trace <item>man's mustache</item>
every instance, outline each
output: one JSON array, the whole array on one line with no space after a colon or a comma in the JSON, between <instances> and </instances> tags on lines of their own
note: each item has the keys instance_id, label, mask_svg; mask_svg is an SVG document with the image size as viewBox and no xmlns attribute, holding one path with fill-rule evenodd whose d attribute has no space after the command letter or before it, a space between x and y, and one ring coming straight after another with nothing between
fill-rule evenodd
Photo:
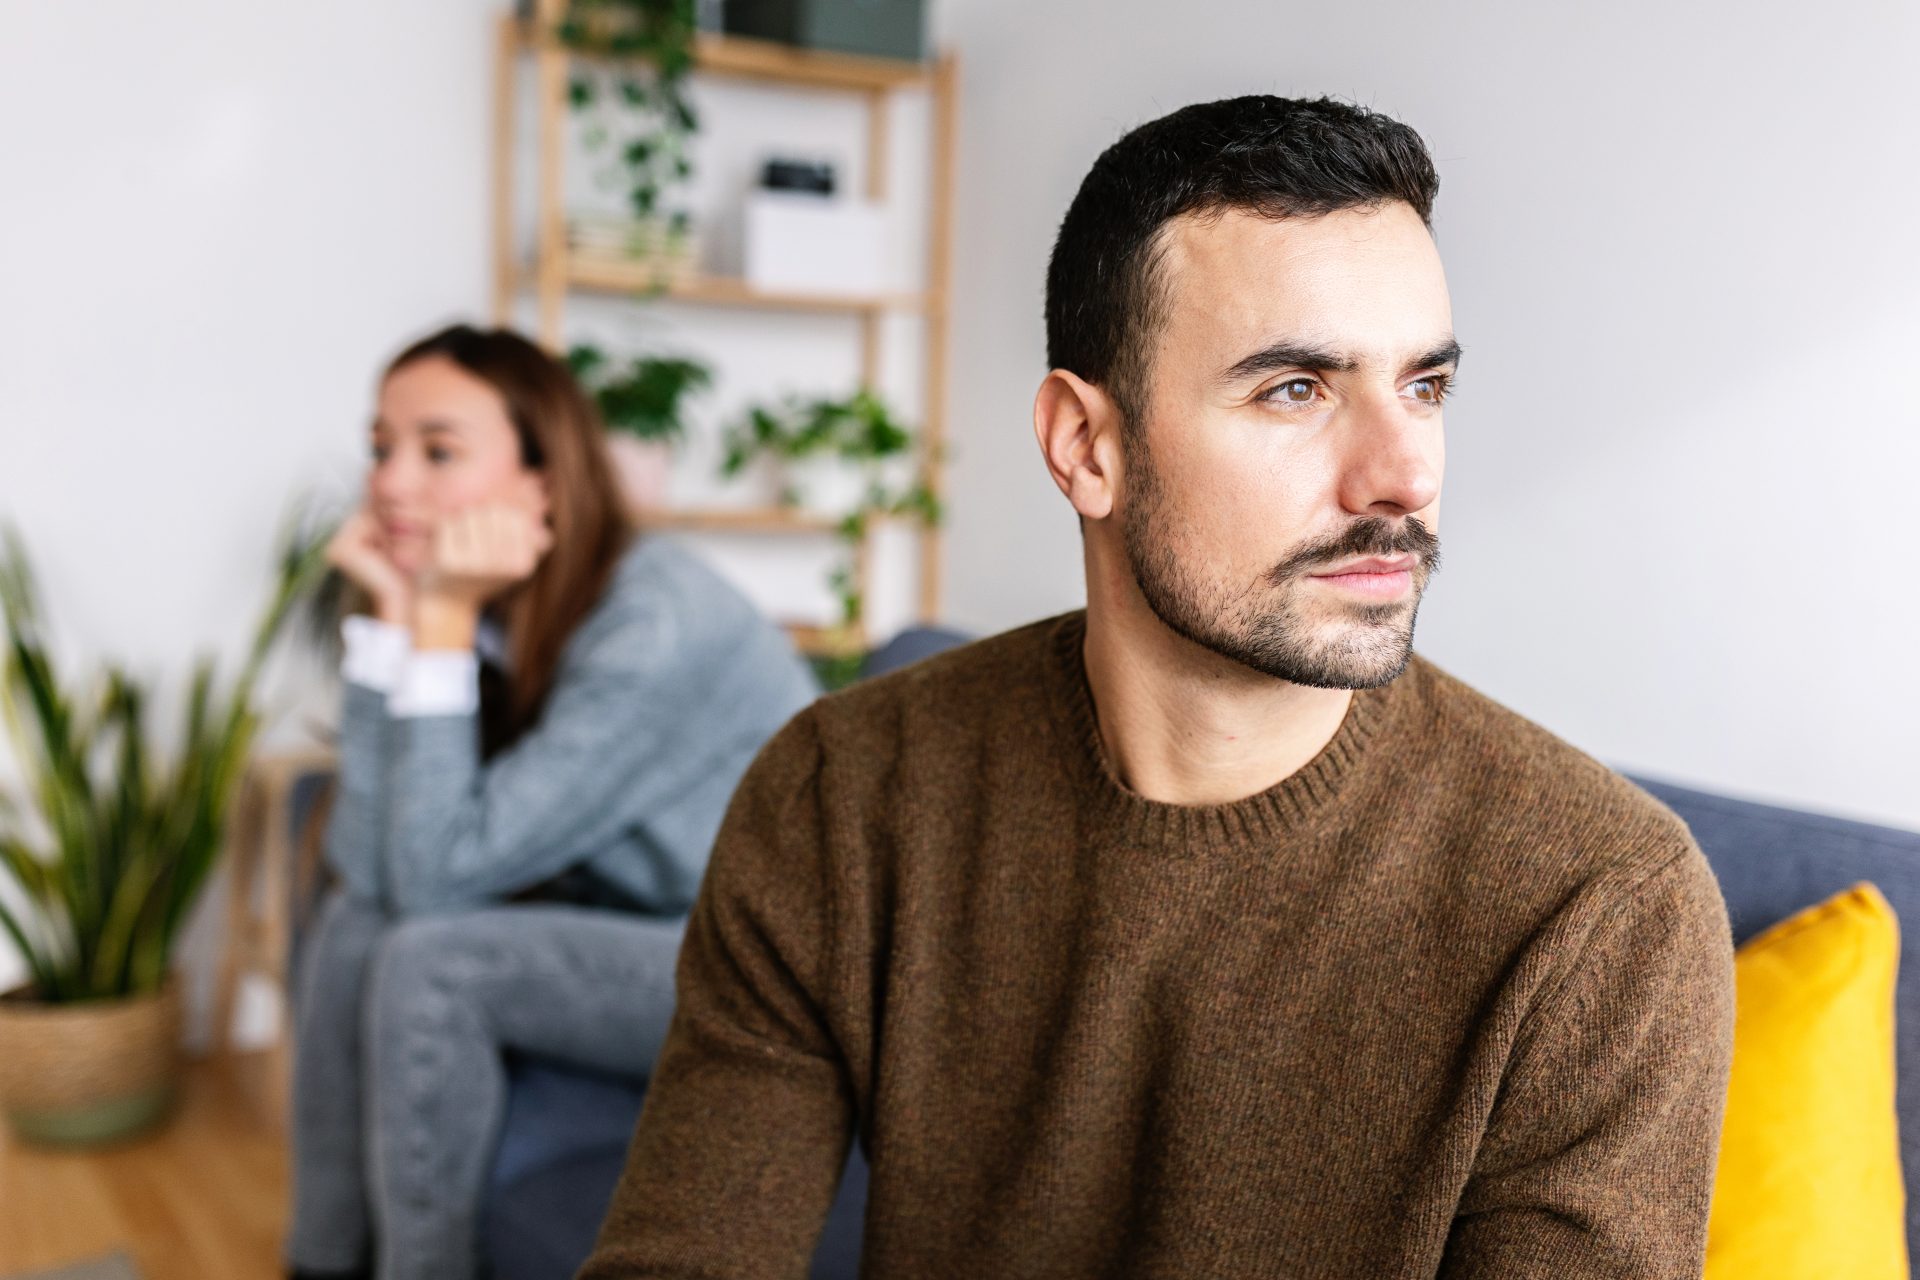
<instances>
[{"instance_id":1,"label":"man's mustache","mask_svg":"<svg viewBox=\"0 0 1920 1280\"><path fill-rule=\"evenodd\" d=\"M1276 586L1294 577L1359 557L1411 554L1417 557L1429 577L1440 569L1441 557L1439 539L1418 517L1409 517L1398 523L1379 517L1368 517L1357 521L1337 537L1308 544L1283 560L1267 575Z\"/></svg>"}]
</instances>

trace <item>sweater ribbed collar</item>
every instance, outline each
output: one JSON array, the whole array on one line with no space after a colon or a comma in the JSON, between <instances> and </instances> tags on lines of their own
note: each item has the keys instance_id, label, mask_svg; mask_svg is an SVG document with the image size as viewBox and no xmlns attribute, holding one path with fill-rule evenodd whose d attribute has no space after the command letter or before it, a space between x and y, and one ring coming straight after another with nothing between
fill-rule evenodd
<instances>
[{"instance_id":1,"label":"sweater ribbed collar","mask_svg":"<svg viewBox=\"0 0 1920 1280\"><path fill-rule=\"evenodd\" d=\"M1325 747L1305 765L1264 791L1223 804L1188 805L1152 800L1130 789L1118 776L1101 736L1084 658L1085 608L1061 615L1046 636L1048 683L1083 798L1108 836L1128 843L1226 854L1272 848L1276 841L1308 830L1338 804L1369 761L1369 745L1382 740L1381 732L1395 717L1414 666L1386 686L1355 691L1343 721Z\"/></svg>"}]
</instances>

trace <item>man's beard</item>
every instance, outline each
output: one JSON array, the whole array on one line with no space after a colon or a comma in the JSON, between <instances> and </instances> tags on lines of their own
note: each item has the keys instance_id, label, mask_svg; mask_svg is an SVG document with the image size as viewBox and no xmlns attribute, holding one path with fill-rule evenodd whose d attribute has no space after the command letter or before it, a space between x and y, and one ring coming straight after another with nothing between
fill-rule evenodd
<instances>
[{"instance_id":1,"label":"man's beard","mask_svg":"<svg viewBox=\"0 0 1920 1280\"><path fill-rule=\"evenodd\" d=\"M1164 625L1190 641L1253 670L1300 685L1324 688L1361 689L1384 685L1399 677L1411 660L1415 621L1424 586L1441 563L1438 538L1416 517L1408 517L1400 527L1384 517L1359 517L1338 538L1307 543L1244 590L1206 581L1178 556L1179 539L1169 526L1167 496L1150 459L1143 432L1134 432L1127 444L1131 490L1122 517L1123 542L1131 570L1148 605ZM1414 554L1410 595L1398 601L1371 603L1343 598L1328 590L1321 601L1309 600L1304 576L1358 556Z\"/></svg>"}]
</instances>

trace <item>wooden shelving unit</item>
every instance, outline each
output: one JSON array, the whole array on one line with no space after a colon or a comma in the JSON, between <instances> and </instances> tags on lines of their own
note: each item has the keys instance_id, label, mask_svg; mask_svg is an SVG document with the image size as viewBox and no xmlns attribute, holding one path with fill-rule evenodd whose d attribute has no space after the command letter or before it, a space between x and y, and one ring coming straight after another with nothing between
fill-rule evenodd
<instances>
[{"instance_id":1,"label":"wooden shelving unit","mask_svg":"<svg viewBox=\"0 0 1920 1280\"><path fill-rule=\"evenodd\" d=\"M646 523L700 532L763 533L770 534L806 533L831 533L839 522L833 518L787 507L749 508L728 508L699 509L677 508L642 508L637 512Z\"/></svg>"},{"instance_id":2,"label":"wooden shelving unit","mask_svg":"<svg viewBox=\"0 0 1920 1280\"><path fill-rule=\"evenodd\" d=\"M884 313L890 311L920 312L928 306L924 294L866 296L854 294L795 293L758 290L738 278L704 276L669 282L659 296L671 300L719 306L739 306L828 313ZM653 282L645 265L625 260L597 258L575 254L567 257L563 271L566 284L571 289L632 294L646 291Z\"/></svg>"},{"instance_id":3,"label":"wooden shelving unit","mask_svg":"<svg viewBox=\"0 0 1920 1280\"><path fill-rule=\"evenodd\" d=\"M879 374L881 322L888 314L914 314L922 320L924 398L918 422L928 484L937 499L945 496L941 460L946 432L948 310L957 60L947 51L924 63L800 49L764 41L702 32L695 38L695 74L860 94L867 104L867 198L885 202L889 188L888 144L891 96L900 89L926 89L930 98L931 184L927 267L922 291L880 296L771 292L754 289L743 279L707 276L678 280L655 292L651 271L642 264L568 253L562 177L569 63L591 58L552 37L567 0L539 0L531 23L508 15L499 26L496 62L494 218L496 243L494 308L497 322L509 323L521 293L531 289L537 302L538 336L550 349L562 350L565 300L573 292L645 295L643 305L678 304L859 317L861 328L860 379L871 389ZM538 101L536 221L532 262L523 262L515 245L513 179L516 71L524 58L533 58ZM643 510L641 518L655 525L708 533L832 535L837 520L786 509ZM917 614L925 622L938 616L940 539L937 527L919 533ZM830 653L865 647L865 633L793 623L787 629L808 652ZM862 594L867 596L867 547L856 547L854 569Z\"/></svg>"}]
</instances>

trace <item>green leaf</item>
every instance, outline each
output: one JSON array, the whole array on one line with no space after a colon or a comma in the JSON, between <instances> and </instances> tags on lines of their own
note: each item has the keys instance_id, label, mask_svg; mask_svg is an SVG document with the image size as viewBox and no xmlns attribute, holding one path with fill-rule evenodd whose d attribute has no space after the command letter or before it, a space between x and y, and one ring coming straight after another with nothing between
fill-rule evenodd
<instances>
[{"instance_id":1,"label":"green leaf","mask_svg":"<svg viewBox=\"0 0 1920 1280\"><path fill-rule=\"evenodd\" d=\"M570 347L567 353L566 360L569 370L576 378L584 380L590 378L604 368L607 360L605 353L596 346L589 344L577 344Z\"/></svg>"},{"instance_id":2,"label":"green leaf","mask_svg":"<svg viewBox=\"0 0 1920 1280\"><path fill-rule=\"evenodd\" d=\"M0 695L34 804L50 835L49 853L38 856L14 835L0 836L0 865L23 893L23 905L0 922L33 969L36 987L46 999L69 1000L151 989L164 979L178 932L223 848L227 816L260 721L252 696L269 651L292 613L315 594L327 577L325 550L332 527L312 531L303 517L285 519L276 546L274 588L256 624L242 669L227 690L217 690L212 659L202 659L193 672L177 752L161 766L146 719L147 692L122 667L107 663L94 696L79 699L62 689L42 646L30 572L17 535L9 527L0 561L0 602L5 604L6 646L0 653Z\"/></svg>"},{"instance_id":3,"label":"green leaf","mask_svg":"<svg viewBox=\"0 0 1920 1280\"><path fill-rule=\"evenodd\" d=\"M31 983L40 999L58 999L62 986L58 974L50 957L28 937L23 923L4 903L0 901L0 929L5 932L28 967Z\"/></svg>"}]
</instances>

